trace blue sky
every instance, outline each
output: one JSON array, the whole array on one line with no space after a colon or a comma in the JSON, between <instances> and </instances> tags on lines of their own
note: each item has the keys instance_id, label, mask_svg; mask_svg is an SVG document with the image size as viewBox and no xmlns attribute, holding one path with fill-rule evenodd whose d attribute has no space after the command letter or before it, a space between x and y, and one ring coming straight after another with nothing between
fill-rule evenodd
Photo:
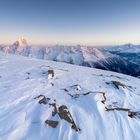
<instances>
[{"instance_id":1,"label":"blue sky","mask_svg":"<svg viewBox=\"0 0 140 140\"><path fill-rule=\"evenodd\" d=\"M140 0L0 0L0 43L12 43L20 37L25 37L30 44L43 44L41 45L50 44L74 44L97 45L110 45L128 43L133 43L140 44Z\"/></svg>"}]
</instances>

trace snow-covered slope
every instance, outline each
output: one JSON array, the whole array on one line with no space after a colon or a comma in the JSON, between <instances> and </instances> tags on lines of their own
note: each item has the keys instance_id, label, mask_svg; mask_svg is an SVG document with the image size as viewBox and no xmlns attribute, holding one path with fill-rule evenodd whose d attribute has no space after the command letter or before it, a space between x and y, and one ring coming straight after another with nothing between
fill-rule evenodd
<instances>
[{"instance_id":1,"label":"snow-covered slope","mask_svg":"<svg viewBox=\"0 0 140 140\"><path fill-rule=\"evenodd\" d=\"M140 72L140 66L134 63L132 63L118 56L112 54L108 52L92 47L78 45L76 46L67 46L59 45L48 47L50 46L42 47L36 47L32 46L32 47L28 45L25 39L21 38L12 45L2 47L0 50L6 53L16 54L20 54L20 55L32 57L41 59L50 60L61 62L64 62L72 64L85 66L97 68L105 70L108 70L122 73L135 76L139 76L140 75L136 75ZM130 68L131 66L131 70Z\"/></svg>"},{"instance_id":2,"label":"snow-covered slope","mask_svg":"<svg viewBox=\"0 0 140 140\"><path fill-rule=\"evenodd\" d=\"M140 134L139 132L140 128L140 86L139 88L140 79L125 75L102 70L94 69L62 63L50 61L39 60L20 56L16 56L0 53L0 140L140 140Z\"/></svg>"}]
</instances>

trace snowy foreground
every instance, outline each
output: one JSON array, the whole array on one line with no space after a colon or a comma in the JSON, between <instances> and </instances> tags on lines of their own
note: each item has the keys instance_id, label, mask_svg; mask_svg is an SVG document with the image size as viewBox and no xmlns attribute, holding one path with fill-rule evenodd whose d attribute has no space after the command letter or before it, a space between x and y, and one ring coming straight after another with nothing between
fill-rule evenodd
<instances>
[{"instance_id":1,"label":"snowy foreground","mask_svg":"<svg viewBox=\"0 0 140 140\"><path fill-rule=\"evenodd\" d=\"M21 56L17 56L7 55L0 53L0 140L140 140L140 79L117 73L79 66L49 61L39 60L31 58L25 58Z\"/></svg>"}]
</instances>

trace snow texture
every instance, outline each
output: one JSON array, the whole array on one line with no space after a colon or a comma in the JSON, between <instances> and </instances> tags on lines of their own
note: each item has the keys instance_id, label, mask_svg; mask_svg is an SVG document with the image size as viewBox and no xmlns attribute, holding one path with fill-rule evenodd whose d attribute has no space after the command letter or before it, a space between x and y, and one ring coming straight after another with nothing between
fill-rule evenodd
<instances>
[{"instance_id":1,"label":"snow texture","mask_svg":"<svg viewBox=\"0 0 140 140\"><path fill-rule=\"evenodd\" d=\"M7 54L0 53L0 140L140 140L140 117L139 113L140 109L140 79L117 73L84 67L57 62L40 60L33 58L28 58L21 56L14 56ZM71 128L71 123L65 120L60 118L59 114L52 116L53 106L50 105L55 102L57 110L60 106L65 105L67 109L79 130L78 132ZM45 123L46 120L58 121L58 125L54 128ZM40 104L39 102L43 97L47 98L46 102ZM135 115L129 116L131 112L135 112ZM115 109L110 111L106 109ZM38 96L42 94L42 98Z\"/></svg>"}]
</instances>

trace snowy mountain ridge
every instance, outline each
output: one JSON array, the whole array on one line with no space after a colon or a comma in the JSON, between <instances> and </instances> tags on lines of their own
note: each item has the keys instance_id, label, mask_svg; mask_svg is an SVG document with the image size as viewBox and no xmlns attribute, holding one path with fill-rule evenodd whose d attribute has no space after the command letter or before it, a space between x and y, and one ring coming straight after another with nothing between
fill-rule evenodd
<instances>
[{"instance_id":1,"label":"snowy mountain ridge","mask_svg":"<svg viewBox=\"0 0 140 140\"><path fill-rule=\"evenodd\" d=\"M140 66L136 64L134 64L118 56L112 54L108 52L92 47L78 45L76 46L67 46L59 45L48 47L50 46L44 47L37 47L29 46L26 41L25 39L20 39L20 40L13 44L13 45L1 47L1 51L12 54L19 54L25 56L37 58L42 59L68 63L78 65L90 67L98 68L100 69L113 71L130 75L137 76L135 77L139 76L140 68ZM131 66L131 70L130 68Z\"/></svg>"},{"instance_id":2,"label":"snowy mountain ridge","mask_svg":"<svg viewBox=\"0 0 140 140\"><path fill-rule=\"evenodd\" d=\"M112 140L140 140L140 134L139 132L140 128L140 86L139 88L140 79L117 73L90 68L72 65L64 63L49 61L39 60L32 58L23 57L18 55L11 55L0 52L0 111L0 140L88 140Z\"/></svg>"},{"instance_id":3,"label":"snowy mountain ridge","mask_svg":"<svg viewBox=\"0 0 140 140\"><path fill-rule=\"evenodd\" d=\"M105 48L106 50L111 51L115 51L123 53L123 52L127 53L125 52L130 53L140 53L140 45L137 45L131 44L130 43L128 44L117 46L116 46L109 48Z\"/></svg>"}]
</instances>

